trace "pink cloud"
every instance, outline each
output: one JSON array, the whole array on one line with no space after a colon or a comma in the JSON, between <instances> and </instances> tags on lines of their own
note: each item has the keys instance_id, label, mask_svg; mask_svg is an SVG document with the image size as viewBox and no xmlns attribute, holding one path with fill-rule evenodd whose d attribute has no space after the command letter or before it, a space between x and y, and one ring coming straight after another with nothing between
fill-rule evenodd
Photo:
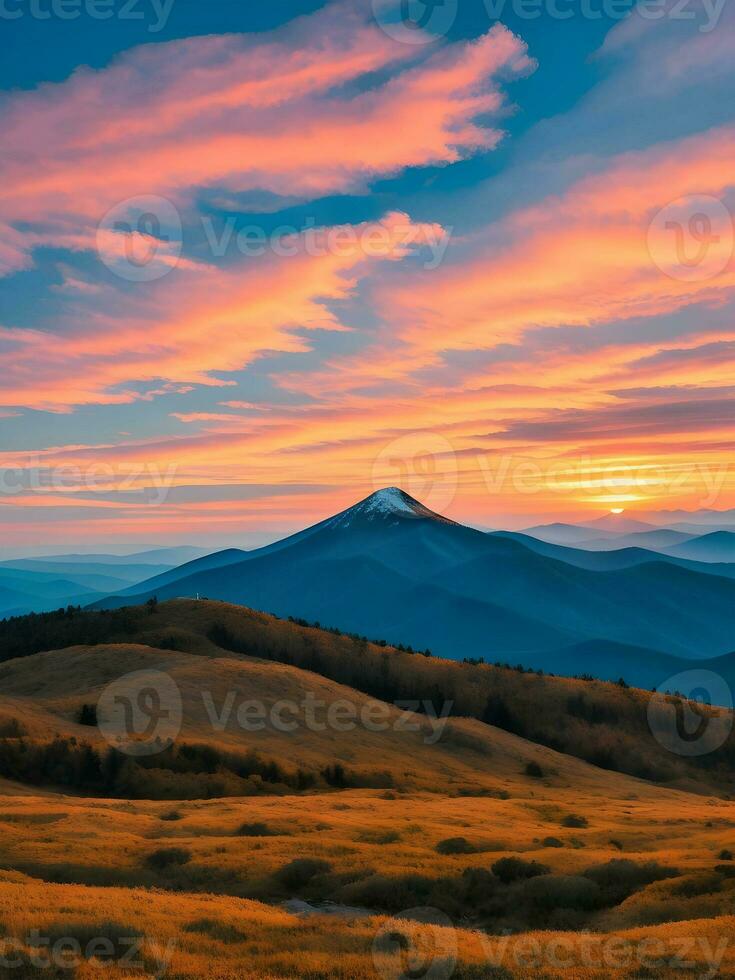
<instances>
[{"instance_id":1,"label":"pink cloud","mask_svg":"<svg viewBox=\"0 0 735 980\"><path fill-rule=\"evenodd\" d=\"M479 115L500 110L503 98L494 76L524 73L532 67L521 41L499 25L477 41L416 49L391 39L354 6L340 3L270 34L199 37L131 49L100 72L80 67L67 81L8 96L0 104L0 121L4 135L0 161L5 176L0 191L0 221L5 227L0 268L11 271L28 266L28 250L41 243L76 248L93 248L93 229L112 206L137 195L161 195L186 208L199 187L219 188L231 193L253 190L308 197L357 189L373 178L418 165L447 163L496 144L501 133L474 122ZM365 91L346 91L347 83L358 86L368 73L387 70L389 78ZM15 229L20 222L36 222L34 230L22 234ZM424 59L406 69L404 62L420 57Z\"/></svg>"},{"instance_id":2,"label":"pink cloud","mask_svg":"<svg viewBox=\"0 0 735 980\"><path fill-rule=\"evenodd\" d=\"M59 333L0 328L0 367L4 376L0 404L60 410L87 403L120 404L198 384L225 387L233 383L218 377L218 372L238 371L266 351L301 352L311 349L303 334L317 330L342 331L346 328L326 304L348 298L374 263L402 259L411 249L408 241L438 234L437 226L412 223L407 216L392 212L376 223L346 227L342 247L308 255L304 238L296 235L289 244L289 256L266 255L255 263L244 261L228 267L187 266L156 282L148 284L144 296L124 296L111 289L86 307L75 307ZM124 389L133 382L154 384L151 393ZM381 246L377 251L370 246L379 237Z\"/></svg>"},{"instance_id":3,"label":"pink cloud","mask_svg":"<svg viewBox=\"0 0 735 980\"><path fill-rule=\"evenodd\" d=\"M610 160L602 171L573 185L567 193L513 213L454 246L439 269L383 276L373 289L373 300L385 325L373 348L354 357L329 362L320 373L283 375L279 381L291 390L312 393L323 389L328 376L332 378L331 390L347 391L385 381L406 382L429 367L440 365L446 350L490 350L504 343L518 343L530 329L575 326L589 327L615 320L659 316L699 302L718 306L730 300L735 292L735 263L733 259L733 229L724 227L709 247L708 260L715 274L697 278L665 274L657 263L657 250L670 251L671 243L648 231L658 211L680 198L732 200L735 183L735 128L726 127ZM672 215L686 221L686 207Z\"/></svg>"}]
</instances>

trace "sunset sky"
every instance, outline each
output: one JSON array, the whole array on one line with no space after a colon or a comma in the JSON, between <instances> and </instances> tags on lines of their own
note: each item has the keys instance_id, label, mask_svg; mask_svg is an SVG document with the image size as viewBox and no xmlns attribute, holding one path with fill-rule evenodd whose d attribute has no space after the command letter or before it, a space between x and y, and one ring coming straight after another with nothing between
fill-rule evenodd
<instances>
[{"instance_id":1,"label":"sunset sky","mask_svg":"<svg viewBox=\"0 0 735 980\"><path fill-rule=\"evenodd\" d=\"M633 5L609 0L457 0L432 9L424 32L403 26L390 0L331 3L174 0L170 8L139 0L135 18L98 19L81 0L78 18L33 17L27 4L7 2L20 16L3 21L0 110L0 544L4 549L127 547L171 543L251 546L320 519L383 486L396 484L457 519L488 527L595 518L621 507L628 513L735 508L735 271L732 216L735 212L735 4L714 1Z\"/></svg>"}]
</instances>

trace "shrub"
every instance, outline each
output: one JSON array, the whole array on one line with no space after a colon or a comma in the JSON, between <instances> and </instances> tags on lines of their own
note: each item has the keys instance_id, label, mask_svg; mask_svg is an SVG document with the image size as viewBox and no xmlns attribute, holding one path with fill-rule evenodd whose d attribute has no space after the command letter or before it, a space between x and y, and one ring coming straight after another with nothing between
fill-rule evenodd
<instances>
[{"instance_id":1,"label":"shrub","mask_svg":"<svg viewBox=\"0 0 735 980\"><path fill-rule=\"evenodd\" d=\"M180 821L183 817L180 811L174 809L169 811L165 812L160 815L160 820L170 822Z\"/></svg>"},{"instance_id":2,"label":"shrub","mask_svg":"<svg viewBox=\"0 0 735 980\"><path fill-rule=\"evenodd\" d=\"M722 849L718 855L718 859L721 860L729 861L733 860L733 856L732 852L728 849Z\"/></svg>"},{"instance_id":3,"label":"shrub","mask_svg":"<svg viewBox=\"0 0 735 980\"><path fill-rule=\"evenodd\" d=\"M183 848L173 847L159 849L153 852L146 857L145 862L146 866L152 870L161 871L173 866L181 866L188 863L191 859L191 852Z\"/></svg>"},{"instance_id":4,"label":"shrub","mask_svg":"<svg viewBox=\"0 0 735 980\"><path fill-rule=\"evenodd\" d=\"M93 704L85 704L82 705L77 718L78 724L89 727L96 727L98 723L97 712L97 707Z\"/></svg>"},{"instance_id":5,"label":"shrub","mask_svg":"<svg viewBox=\"0 0 735 980\"><path fill-rule=\"evenodd\" d=\"M577 829L582 828L587 828L589 825L587 818L583 816L573 814L569 814L562 819L562 826L569 828L573 828Z\"/></svg>"},{"instance_id":6,"label":"shrub","mask_svg":"<svg viewBox=\"0 0 735 980\"><path fill-rule=\"evenodd\" d=\"M538 876L548 874L550 870L547 866L535 861L529 862L517 857L505 857L495 862L492 866L492 873L505 884Z\"/></svg>"},{"instance_id":7,"label":"shrub","mask_svg":"<svg viewBox=\"0 0 735 980\"><path fill-rule=\"evenodd\" d=\"M95 958L107 964L123 960L130 952L131 944L142 938L140 929L110 921L99 923L90 922L54 923L42 932L49 940L48 948L53 948L57 942L72 939L78 943L85 958ZM56 975L55 971L51 971L51 975ZM64 976L70 975L65 971ZM25 976L37 975L33 973Z\"/></svg>"},{"instance_id":8,"label":"shrub","mask_svg":"<svg viewBox=\"0 0 735 980\"><path fill-rule=\"evenodd\" d=\"M7 739L18 739L22 738L28 734L26 726L15 717L5 718L0 719L0 738Z\"/></svg>"},{"instance_id":9,"label":"shrub","mask_svg":"<svg viewBox=\"0 0 735 980\"><path fill-rule=\"evenodd\" d=\"M408 875L396 878L373 874L362 880L348 884L341 889L340 898L344 903L395 912L425 906L431 904L430 897L437 886L437 881L418 875Z\"/></svg>"},{"instance_id":10,"label":"shrub","mask_svg":"<svg viewBox=\"0 0 735 980\"><path fill-rule=\"evenodd\" d=\"M543 839L542 844L544 847L559 848L564 846L562 841L555 837L551 836Z\"/></svg>"},{"instance_id":11,"label":"shrub","mask_svg":"<svg viewBox=\"0 0 735 980\"><path fill-rule=\"evenodd\" d=\"M300 769L295 772L287 772L276 762L263 759L253 751L242 754L227 752L206 744L178 743L153 756L132 758L112 748L103 753L96 747L73 738L55 737L53 741L44 742L0 735L0 777L37 785L63 786L128 799L206 799L228 796L244 796L267 792L283 792L287 787L302 791L315 783L315 775Z\"/></svg>"},{"instance_id":12,"label":"shrub","mask_svg":"<svg viewBox=\"0 0 735 980\"><path fill-rule=\"evenodd\" d=\"M399 842L402 839L400 834L395 831L386 831L382 832L368 833L361 835L359 839L364 842L377 845L386 845Z\"/></svg>"},{"instance_id":13,"label":"shrub","mask_svg":"<svg viewBox=\"0 0 735 980\"><path fill-rule=\"evenodd\" d=\"M277 832L268 827L268 825L262 822L246 822L241 825L236 833L240 836L251 837L263 837L276 836Z\"/></svg>"},{"instance_id":14,"label":"shrub","mask_svg":"<svg viewBox=\"0 0 735 980\"><path fill-rule=\"evenodd\" d=\"M680 872L675 869L664 867L653 861L638 864L628 859L613 859L606 863L588 868L583 876L593 881L601 888L605 905L616 905L644 886L660 880L678 876Z\"/></svg>"},{"instance_id":15,"label":"shrub","mask_svg":"<svg viewBox=\"0 0 735 980\"><path fill-rule=\"evenodd\" d=\"M671 889L671 893L679 897L688 898L698 897L702 895L709 895L721 891L723 882L721 877L714 872L705 874L691 875L676 883Z\"/></svg>"},{"instance_id":16,"label":"shrub","mask_svg":"<svg viewBox=\"0 0 735 980\"><path fill-rule=\"evenodd\" d=\"M527 762L525 769L525 775L534 778L544 778L544 772L541 766L535 761Z\"/></svg>"},{"instance_id":17,"label":"shrub","mask_svg":"<svg viewBox=\"0 0 735 980\"><path fill-rule=\"evenodd\" d=\"M187 924L183 928L183 932L205 935L224 943L234 943L246 941L248 937L242 932L234 926L207 918L201 918Z\"/></svg>"},{"instance_id":18,"label":"shrub","mask_svg":"<svg viewBox=\"0 0 735 980\"><path fill-rule=\"evenodd\" d=\"M531 901L536 906L542 909L551 910L560 908L587 911L594 909L600 901L600 888L595 882L585 877L572 875L554 875L548 874L530 879L523 884L523 897Z\"/></svg>"},{"instance_id":19,"label":"shrub","mask_svg":"<svg viewBox=\"0 0 735 980\"><path fill-rule=\"evenodd\" d=\"M331 869L331 864L324 860L309 858L297 858L282 867L277 873L276 877L281 884L292 889L300 888L310 883L314 877L328 873Z\"/></svg>"},{"instance_id":20,"label":"shrub","mask_svg":"<svg viewBox=\"0 0 735 980\"><path fill-rule=\"evenodd\" d=\"M443 855L469 854L475 853L477 849L464 838L460 837L449 838L441 841L436 845L436 851Z\"/></svg>"}]
</instances>

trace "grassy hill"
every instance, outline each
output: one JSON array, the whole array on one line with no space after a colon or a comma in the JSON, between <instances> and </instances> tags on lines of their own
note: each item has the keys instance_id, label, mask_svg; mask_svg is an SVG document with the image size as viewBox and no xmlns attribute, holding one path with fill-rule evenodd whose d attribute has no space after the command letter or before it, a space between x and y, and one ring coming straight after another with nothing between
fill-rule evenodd
<instances>
[{"instance_id":1,"label":"grassy hill","mask_svg":"<svg viewBox=\"0 0 735 980\"><path fill-rule=\"evenodd\" d=\"M86 733L73 726L83 703L94 703L102 688L120 673L152 667L168 671L181 687L186 708L184 733L187 741L206 739L225 751L245 747L240 733L213 732L199 694L209 690L214 707L222 706L229 691L237 703L249 691L269 705L284 699L300 702L307 690L329 703L346 697L359 706L368 697L393 703L404 700L428 703L419 710L441 714L449 703L452 717L446 740L467 738L468 746L491 726L598 766L670 785L728 792L735 751L730 715L717 709L696 708L709 719L713 751L693 759L671 753L652 735L649 720L650 693L611 683L548 676L499 666L460 663L385 646L217 602L180 600L158 605L155 609L135 608L106 612L71 612L29 617L0 624L0 648L14 658L0 666L6 716L15 710L29 729L79 736ZM354 759L349 759L348 736L310 732L308 739L279 739L271 732L253 734L247 742L280 759L285 756L312 769L338 761L368 771L398 770L405 754L415 758L411 741L400 740L398 749L364 736L355 739ZM675 704L656 704L655 717L674 711ZM482 772L473 746L470 770ZM431 750L440 753L449 751L442 738ZM40 652L56 646L75 648L53 652ZM37 718L39 711L51 712L53 718ZM721 725L727 737L718 745Z\"/></svg>"}]
</instances>

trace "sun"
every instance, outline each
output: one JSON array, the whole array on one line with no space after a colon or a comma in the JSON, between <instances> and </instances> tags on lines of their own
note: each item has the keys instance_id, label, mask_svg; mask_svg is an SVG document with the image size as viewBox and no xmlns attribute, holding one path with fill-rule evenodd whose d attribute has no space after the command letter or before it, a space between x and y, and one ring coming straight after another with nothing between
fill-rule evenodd
<instances>
[{"instance_id":1,"label":"sun","mask_svg":"<svg viewBox=\"0 0 735 980\"><path fill-rule=\"evenodd\" d=\"M612 508L610 511L611 514L618 515L624 513L624 508Z\"/></svg>"}]
</instances>

